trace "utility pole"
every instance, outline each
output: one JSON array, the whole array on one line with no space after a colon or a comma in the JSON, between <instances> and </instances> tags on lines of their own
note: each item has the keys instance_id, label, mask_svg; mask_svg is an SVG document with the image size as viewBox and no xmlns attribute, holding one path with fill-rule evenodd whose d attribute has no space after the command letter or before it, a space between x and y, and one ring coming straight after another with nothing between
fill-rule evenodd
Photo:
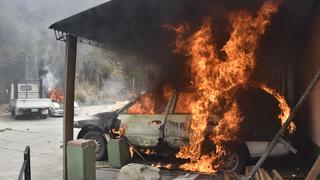
<instances>
[{"instance_id":1,"label":"utility pole","mask_svg":"<svg viewBox=\"0 0 320 180\"><path fill-rule=\"evenodd\" d=\"M134 96L135 92L135 78L133 78L132 81L132 93Z\"/></svg>"}]
</instances>

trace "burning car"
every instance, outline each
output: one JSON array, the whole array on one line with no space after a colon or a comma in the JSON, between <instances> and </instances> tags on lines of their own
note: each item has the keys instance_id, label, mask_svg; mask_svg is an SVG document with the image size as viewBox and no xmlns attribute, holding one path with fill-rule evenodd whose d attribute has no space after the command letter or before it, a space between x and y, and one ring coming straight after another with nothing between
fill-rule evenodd
<instances>
[{"instance_id":1,"label":"burning car","mask_svg":"<svg viewBox=\"0 0 320 180\"><path fill-rule=\"evenodd\" d=\"M49 114L54 117L62 117L64 114L63 102L61 101L53 101L51 104L49 111ZM78 114L80 109L78 104L76 103L78 102L74 102L74 115L77 115Z\"/></svg>"},{"instance_id":2,"label":"burning car","mask_svg":"<svg viewBox=\"0 0 320 180\"><path fill-rule=\"evenodd\" d=\"M74 128L81 128L77 138L92 139L97 144L96 149L96 160L105 160L107 157L107 147L108 141L112 138L116 138L121 134L137 149L151 149L160 154L167 154L172 153L179 158L179 149L189 144L189 134L191 117L190 112L190 103L194 95L189 92L164 92L161 101L154 101L154 93L146 93L129 103L120 109L114 112L101 113L96 115L96 119L92 120L75 121ZM229 145L225 156L223 168L241 173L247 164L249 159L261 156L270 140L257 137L250 140L245 140ZM289 153L288 145L279 143L271 155L277 156ZM209 132L219 124L219 116L209 119L206 131ZM206 151L215 151L215 145L210 142L206 143ZM279 121L279 126L282 124Z\"/></svg>"},{"instance_id":3,"label":"burning car","mask_svg":"<svg viewBox=\"0 0 320 180\"><path fill-rule=\"evenodd\" d=\"M224 45L219 42L220 37L216 36L212 17L204 17L200 27L191 23L165 23L162 27L173 34L175 38L172 44L172 52L185 60L180 64L188 80L180 87L185 90L184 84L191 85L194 91L169 91L163 90L161 94L153 93L146 93L122 108L116 112L100 114L98 120L76 121L74 127L81 128L77 138L93 139L97 143L96 154L98 160L105 159L108 139L117 137L116 133L122 135L137 149L155 149L158 153L167 152L176 149L173 153L176 157L189 161L179 166L183 170L213 173L222 168L239 172L243 171L249 159L253 157L258 157L262 155L271 139L264 135L263 131L255 133L256 127L248 128L254 132L249 137L240 138L239 134L243 129L239 128L246 120L244 114L240 107L242 103L238 101L242 88L255 87L274 97L278 102L279 113L278 117L279 121L272 121L278 125L271 128L279 128L287 119L291 111L285 98L276 90L258 81L253 76L257 66L257 54L261 38L265 33L272 16L277 12L280 2L266 0L254 14L248 11L236 11L230 14L227 40ZM290 147L288 143L282 142L276 146L270 155L281 155L289 152ZM292 133L296 126L292 123L288 129ZM264 127L264 131L268 134L272 133L270 129ZM260 124L257 120L254 124ZM184 77L180 77L183 82ZM169 78L168 82L173 81Z\"/></svg>"}]
</instances>

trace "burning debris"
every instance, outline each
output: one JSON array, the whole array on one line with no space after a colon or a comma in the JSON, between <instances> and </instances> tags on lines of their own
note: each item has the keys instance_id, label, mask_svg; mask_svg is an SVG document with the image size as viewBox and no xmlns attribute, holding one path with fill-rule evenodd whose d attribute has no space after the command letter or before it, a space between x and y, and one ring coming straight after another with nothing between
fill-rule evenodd
<instances>
[{"instance_id":1,"label":"burning debris","mask_svg":"<svg viewBox=\"0 0 320 180\"><path fill-rule=\"evenodd\" d=\"M49 91L49 98L53 101L55 101L60 102L64 100L64 96L63 91L59 89L59 88L54 85L54 86L51 87Z\"/></svg>"},{"instance_id":2,"label":"burning debris","mask_svg":"<svg viewBox=\"0 0 320 180\"><path fill-rule=\"evenodd\" d=\"M172 169L173 165L172 163L166 164L165 164L158 162L159 163L155 163L151 164L151 166L159 168L170 169Z\"/></svg>"}]
</instances>

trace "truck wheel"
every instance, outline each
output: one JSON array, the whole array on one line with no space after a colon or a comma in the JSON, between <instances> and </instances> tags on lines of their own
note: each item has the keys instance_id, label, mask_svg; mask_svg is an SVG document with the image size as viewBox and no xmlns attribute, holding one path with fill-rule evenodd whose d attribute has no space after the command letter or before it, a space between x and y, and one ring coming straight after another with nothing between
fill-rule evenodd
<instances>
[{"instance_id":1,"label":"truck wheel","mask_svg":"<svg viewBox=\"0 0 320 180\"><path fill-rule=\"evenodd\" d=\"M107 143L106 139L102 136L100 132L94 131L88 131L83 137L84 139L88 139L94 141L96 145L96 151L95 149L96 155L96 160L100 161L101 160L107 160Z\"/></svg>"},{"instance_id":2,"label":"truck wheel","mask_svg":"<svg viewBox=\"0 0 320 180\"><path fill-rule=\"evenodd\" d=\"M42 119L46 119L47 117L47 115L40 115L41 120Z\"/></svg>"},{"instance_id":3,"label":"truck wheel","mask_svg":"<svg viewBox=\"0 0 320 180\"><path fill-rule=\"evenodd\" d=\"M224 163L223 168L224 169L227 171L233 171L239 174L244 174L244 173L247 163L249 159L248 151L245 144L239 144L241 145L234 146L227 149L226 156L224 159Z\"/></svg>"},{"instance_id":4,"label":"truck wheel","mask_svg":"<svg viewBox=\"0 0 320 180\"><path fill-rule=\"evenodd\" d=\"M15 109L13 113L15 114L13 116L15 120L17 120L21 118L21 115L17 115L17 111L16 113L17 109L16 111Z\"/></svg>"},{"instance_id":5,"label":"truck wheel","mask_svg":"<svg viewBox=\"0 0 320 180\"><path fill-rule=\"evenodd\" d=\"M14 117L15 120L18 120L22 117L15 114Z\"/></svg>"}]
</instances>

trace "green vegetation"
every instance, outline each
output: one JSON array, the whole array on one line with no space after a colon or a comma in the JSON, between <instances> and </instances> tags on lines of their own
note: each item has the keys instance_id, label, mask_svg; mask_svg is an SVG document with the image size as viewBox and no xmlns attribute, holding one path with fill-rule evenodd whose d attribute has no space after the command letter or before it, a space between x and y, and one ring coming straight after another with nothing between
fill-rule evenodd
<instances>
[{"instance_id":1,"label":"green vegetation","mask_svg":"<svg viewBox=\"0 0 320 180\"><path fill-rule=\"evenodd\" d=\"M24 64L27 56L33 56L38 60L39 74L44 81L44 90L48 90L55 83L61 89L63 89L64 77L65 53L65 42L57 41L54 37L53 31L47 28L50 24L83 10L91 7L95 4L99 4L100 0L85 1L81 0L71 0L67 2L60 0L50 0L45 3L39 0L19 0L11 1L0 1L0 83L0 92L5 92L12 80L25 79ZM79 43L77 55L76 90L75 96L78 101L84 103L96 103L112 101L130 98L134 93L138 93L146 88L147 72L147 66L136 57L128 57L108 50L90 46Z\"/></svg>"},{"instance_id":2,"label":"green vegetation","mask_svg":"<svg viewBox=\"0 0 320 180\"><path fill-rule=\"evenodd\" d=\"M130 99L138 93L146 88L146 83L147 77L146 66L140 65L137 58L119 56L118 54L108 51L108 50L96 47L88 46L85 52L82 56L76 79L76 88L75 97L77 101L89 104L96 104Z\"/></svg>"}]
</instances>

